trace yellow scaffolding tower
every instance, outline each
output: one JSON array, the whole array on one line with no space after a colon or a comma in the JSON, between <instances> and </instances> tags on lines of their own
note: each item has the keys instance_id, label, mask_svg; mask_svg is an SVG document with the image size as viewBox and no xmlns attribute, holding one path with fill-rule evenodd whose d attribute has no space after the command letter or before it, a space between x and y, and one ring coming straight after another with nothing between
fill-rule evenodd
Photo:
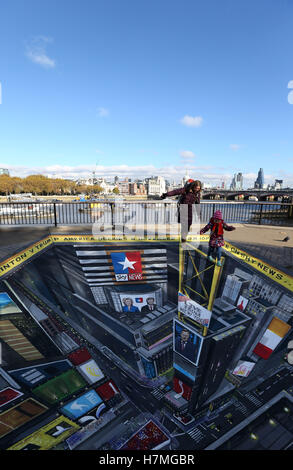
<instances>
[{"instance_id":1,"label":"yellow scaffolding tower","mask_svg":"<svg viewBox=\"0 0 293 470\"><path fill-rule=\"evenodd\" d=\"M207 258L207 254L191 244L185 241L185 250L179 242L179 292L192 297L192 293L193 293L200 297L202 301L200 304L209 310L212 311L213 306L221 276L222 275L225 258L221 256L221 266L219 266L215 263L212 263L199 272L196 266L192 254L192 250L197 252L201 257ZM209 270L213 271L211 286L205 286L202 277L203 274ZM187 282L197 278L199 281L203 293L198 292L190 287ZM185 269L190 259L193 271L191 276L187 278L187 273ZM203 327L202 335L206 337L207 331L207 327ZM178 310L178 316L179 320L184 321L184 318Z\"/></svg>"}]
</instances>

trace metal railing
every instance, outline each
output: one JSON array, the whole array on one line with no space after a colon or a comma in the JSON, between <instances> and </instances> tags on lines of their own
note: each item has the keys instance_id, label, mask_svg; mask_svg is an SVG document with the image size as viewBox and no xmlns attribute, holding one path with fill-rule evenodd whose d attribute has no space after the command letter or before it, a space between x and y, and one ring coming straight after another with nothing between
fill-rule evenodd
<instances>
[{"instance_id":1,"label":"metal railing","mask_svg":"<svg viewBox=\"0 0 293 470\"><path fill-rule=\"evenodd\" d=\"M107 226L131 224L173 224L177 222L178 207L176 201L161 200L117 202L103 199L94 201L78 202L18 202L0 203L0 226L37 225L70 225L97 224ZM215 210L221 210L225 221L229 224L238 223L266 224L271 225L293 225L293 205L285 203L259 202L234 202L202 201L200 205L200 219L202 224L207 223L212 216Z\"/></svg>"}]
</instances>

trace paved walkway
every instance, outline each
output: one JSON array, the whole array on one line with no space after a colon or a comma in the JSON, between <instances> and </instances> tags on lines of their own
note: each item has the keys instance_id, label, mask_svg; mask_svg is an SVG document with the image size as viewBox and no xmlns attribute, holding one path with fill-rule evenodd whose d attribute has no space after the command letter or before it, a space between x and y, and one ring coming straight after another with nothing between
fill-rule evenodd
<instances>
[{"instance_id":1,"label":"paved walkway","mask_svg":"<svg viewBox=\"0 0 293 470\"><path fill-rule=\"evenodd\" d=\"M291 275L293 275L293 228L283 227L277 227L262 225L235 224L236 230L232 232L225 232L225 239L232 244L254 256ZM285 242L281 241L287 236L289 236L289 241Z\"/></svg>"},{"instance_id":2,"label":"paved walkway","mask_svg":"<svg viewBox=\"0 0 293 470\"><path fill-rule=\"evenodd\" d=\"M232 232L225 232L225 239L239 248L244 250L253 256L257 257L277 268L293 276L293 228L262 225L238 224L234 224L236 230ZM8 227L0 227L0 260L6 259L10 256L33 243L53 233L57 234L92 234L92 225L74 225L69 226L60 226L56 227L52 226ZM287 236L291 237L288 242L281 241Z\"/></svg>"}]
</instances>

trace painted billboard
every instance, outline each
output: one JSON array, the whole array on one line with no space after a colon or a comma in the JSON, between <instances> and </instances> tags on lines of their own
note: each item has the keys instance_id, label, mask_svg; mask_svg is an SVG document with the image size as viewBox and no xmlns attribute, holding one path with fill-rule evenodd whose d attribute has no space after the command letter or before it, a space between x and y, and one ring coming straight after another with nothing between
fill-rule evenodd
<instances>
[{"instance_id":1,"label":"painted billboard","mask_svg":"<svg viewBox=\"0 0 293 470\"><path fill-rule=\"evenodd\" d=\"M8 387L0 391L0 407L1 407L18 398L24 394L21 392L10 387Z\"/></svg>"},{"instance_id":2,"label":"painted billboard","mask_svg":"<svg viewBox=\"0 0 293 470\"><path fill-rule=\"evenodd\" d=\"M240 295L237 302L237 309L243 312L244 312L246 307L248 303L248 298L246 298L241 295Z\"/></svg>"},{"instance_id":3,"label":"painted billboard","mask_svg":"<svg viewBox=\"0 0 293 470\"><path fill-rule=\"evenodd\" d=\"M127 313L128 312L136 312L149 313L156 309L155 297L148 294L144 294L132 295L128 293L126 294L120 294L120 299L122 307L122 311Z\"/></svg>"},{"instance_id":4,"label":"painted billboard","mask_svg":"<svg viewBox=\"0 0 293 470\"><path fill-rule=\"evenodd\" d=\"M203 342L202 336L197 333L178 321L174 319L174 330L173 332L174 336L173 338L174 350L183 357L197 366L199 361L201 351Z\"/></svg>"},{"instance_id":5,"label":"painted billboard","mask_svg":"<svg viewBox=\"0 0 293 470\"><path fill-rule=\"evenodd\" d=\"M53 448L58 444L63 441L80 428L77 424L73 422L65 416L60 416L53 421L42 427L30 435L21 440L12 446L7 449L9 450L45 450Z\"/></svg>"},{"instance_id":6,"label":"painted billboard","mask_svg":"<svg viewBox=\"0 0 293 470\"><path fill-rule=\"evenodd\" d=\"M30 398L10 409L0 414L0 438L1 438L13 431L17 429L21 426L27 423L36 417L48 410L48 408L37 401L31 398Z\"/></svg>"},{"instance_id":7,"label":"painted billboard","mask_svg":"<svg viewBox=\"0 0 293 470\"><path fill-rule=\"evenodd\" d=\"M86 379L89 384L92 384L97 382L103 378L104 378L104 374L103 373L96 362L93 359L77 367L78 370L82 376Z\"/></svg>"},{"instance_id":8,"label":"painted billboard","mask_svg":"<svg viewBox=\"0 0 293 470\"><path fill-rule=\"evenodd\" d=\"M113 398L115 395L120 394L120 392L118 388L114 382L112 381L114 380L109 380L109 381L103 384L96 388L96 390L98 393L102 398L106 402Z\"/></svg>"},{"instance_id":9,"label":"painted billboard","mask_svg":"<svg viewBox=\"0 0 293 470\"><path fill-rule=\"evenodd\" d=\"M6 292L0 292L0 315L5 314L18 313L22 311L19 308Z\"/></svg>"},{"instance_id":10,"label":"painted billboard","mask_svg":"<svg viewBox=\"0 0 293 470\"><path fill-rule=\"evenodd\" d=\"M173 389L176 393L178 395L174 397L177 399L180 397L182 397L186 400L190 400L191 396L192 388L177 377L175 376L173 379Z\"/></svg>"},{"instance_id":11,"label":"painted billboard","mask_svg":"<svg viewBox=\"0 0 293 470\"><path fill-rule=\"evenodd\" d=\"M255 347L253 351L256 355L260 356L263 359L268 359L274 350L291 328L288 324L282 321L281 319L274 317L269 326L265 332L263 336L259 342Z\"/></svg>"},{"instance_id":12,"label":"painted billboard","mask_svg":"<svg viewBox=\"0 0 293 470\"><path fill-rule=\"evenodd\" d=\"M178 291L178 311L182 314L192 319L195 323L207 328L209 327L210 320L212 312L208 310L195 301L190 299L188 295L184 295L184 294Z\"/></svg>"},{"instance_id":13,"label":"painted billboard","mask_svg":"<svg viewBox=\"0 0 293 470\"><path fill-rule=\"evenodd\" d=\"M68 355L69 360L75 365L79 365L86 362L91 359L91 355L87 349L87 348L84 347L74 351Z\"/></svg>"},{"instance_id":14,"label":"painted billboard","mask_svg":"<svg viewBox=\"0 0 293 470\"><path fill-rule=\"evenodd\" d=\"M254 367L256 363L247 361L239 360L235 368L232 373L232 374L243 377L248 377L248 376Z\"/></svg>"},{"instance_id":15,"label":"painted billboard","mask_svg":"<svg viewBox=\"0 0 293 470\"><path fill-rule=\"evenodd\" d=\"M111 255L113 266L115 273L115 279L120 282L127 281L139 281L144 279L143 276L142 267L141 256L139 251L134 251L130 252L112 252Z\"/></svg>"},{"instance_id":16,"label":"painted billboard","mask_svg":"<svg viewBox=\"0 0 293 470\"><path fill-rule=\"evenodd\" d=\"M67 416L72 419L77 419L79 418L93 408L99 405L102 401L101 397L93 390L90 391L82 395L76 399L68 403L61 408L61 412Z\"/></svg>"},{"instance_id":17,"label":"painted billboard","mask_svg":"<svg viewBox=\"0 0 293 470\"><path fill-rule=\"evenodd\" d=\"M33 389L33 394L47 403L51 405L63 400L69 396L87 386L87 383L76 370L72 369L57 377Z\"/></svg>"},{"instance_id":18,"label":"painted billboard","mask_svg":"<svg viewBox=\"0 0 293 470\"><path fill-rule=\"evenodd\" d=\"M35 387L48 380L72 368L72 366L68 360L59 360L61 361L56 361L39 365L39 366L23 368L9 371L9 372L16 381L22 384L31 388Z\"/></svg>"}]
</instances>

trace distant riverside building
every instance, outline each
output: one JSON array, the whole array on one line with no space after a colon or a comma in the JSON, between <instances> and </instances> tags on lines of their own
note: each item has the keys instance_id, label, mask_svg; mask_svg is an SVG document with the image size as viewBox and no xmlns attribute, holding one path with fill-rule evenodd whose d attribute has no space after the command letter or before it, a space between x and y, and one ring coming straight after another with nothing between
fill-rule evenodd
<instances>
[{"instance_id":1,"label":"distant riverside building","mask_svg":"<svg viewBox=\"0 0 293 470\"><path fill-rule=\"evenodd\" d=\"M264 189L264 173L262 168L260 168L258 174L257 178L255 182L254 187L256 189Z\"/></svg>"},{"instance_id":2,"label":"distant riverside building","mask_svg":"<svg viewBox=\"0 0 293 470\"><path fill-rule=\"evenodd\" d=\"M237 173L239 174L234 174L234 176L231 183L230 188L230 190L242 190L243 188L243 177L242 173Z\"/></svg>"},{"instance_id":3,"label":"distant riverside building","mask_svg":"<svg viewBox=\"0 0 293 470\"><path fill-rule=\"evenodd\" d=\"M86 178L79 178L76 182L77 185L87 185L85 186L97 185L101 187L104 194L105 193L109 193L113 191L113 189L118 185L105 181L104 177L100 177L92 176L94 177Z\"/></svg>"},{"instance_id":4,"label":"distant riverside building","mask_svg":"<svg viewBox=\"0 0 293 470\"><path fill-rule=\"evenodd\" d=\"M118 185L119 191L121 195L129 195L130 193L130 183L128 177L127 177L123 180L119 181Z\"/></svg>"},{"instance_id":5,"label":"distant riverside building","mask_svg":"<svg viewBox=\"0 0 293 470\"><path fill-rule=\"evenodd\" d=\"M190 175L189 177L187 170L185 175L182 179L182 185L183 187L190 178Z\"/></svg>"},{"instance_id":6,"label":"distant riverside building","mask_svg":"<svg viewBox=\"0 0 293 470\"><path fill-rule=\"evenodd\" d=\"M281 180L275 179L274 188L276 190L283 189L283 180Z\"/></svg>"},{"instance_id":7,"label":"distant riverside building","mask_svg":"<svg viewBox=\"0 0 293 470\"><path fill-rule=\"evenodd\" d=\"M166 191L168 192L182 187L181 183L176 183L173 179L173 182L166 182Z\"/></svg>"},{"instance_id":8,"label":"distant riverside building","mask_svg":"<svg viewBox=\"0 0 293 470\"><path fill-rule=\"evenodd\" d=\"M0 168L0 175L5 175L10 176L9 171L9 170L4 168Z\"/></svg>"},{"instance_id":9,"label":"distant riverside building","mask_svg":"<svg viewBox=\"0 0 293 470\"><path fill-rule=\"evenodd\" d=\"M144 185L145 184L134 182L129 184L129 194L132 195L146 195L147 193L147 191Z\"/></svg>"},{"instance_id":10,"label":"distant riverside building","mask_svg":"<svg viewBox=\"0 0 293 470\"><path fill-rule=\"evenodd\" d=\"M166 185L165 180L162 176L158 176L158 177L147 178L146 180L147 190L148 195L159 195L165 192L166 192Z\"/></svg>"}]
</instances>

